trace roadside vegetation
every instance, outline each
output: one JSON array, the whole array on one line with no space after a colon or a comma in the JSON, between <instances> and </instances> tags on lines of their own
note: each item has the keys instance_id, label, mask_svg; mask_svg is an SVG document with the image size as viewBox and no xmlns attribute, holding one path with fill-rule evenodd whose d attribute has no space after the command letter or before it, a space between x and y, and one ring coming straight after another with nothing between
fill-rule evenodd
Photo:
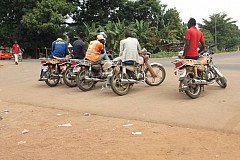
<instances>
[{"instance_id":1,"label":"roadside vegetation","mask_svg":"<svg viewBox=\"0 0 240 160\"><path fill-rule=\"evenodd\" d=\"M160 53L151 54L151 56L149 57L154 58L168 58L166 57L170 58L168 57L174 57L178 55L178 52L158 52Z\"/></svg>"},{"instance_id":2,"label":"roadside vegetation","mask_svg":"<svg viewBox=\"0 0 240 160\"><path fill-rule=\"evenodd\" d=\"M152 57L162 57L174 55L181 49L184 41L184 37L187 22L184 22L180 19L179 12L174 8L167 9L167 4L163 4L158 0L138 0L134 1L130 0L111 0L107 1L73 0L14 0L12 1L2 1L0 8L0 47L8 47L12 46L13 41L17 40L25 50L25 53L29 56L37 58L44 48L51 48L52 41L55 40L57 34L61 33L65 35L66 40L71 44L78 36L79 32L85 33L87 42L95 38L96 34L103 30L108 36L107 40L110 49L118 53L120 40L124 38L123 34L126 29L131 30L136 38L138 38L142 47L144 47L153 54ZM234 51L238 50L240 45L240 31L234 20L225 13L217 13L203 18L203 23L197 26L203 31L207 45L218 42L217 51Z\"/></svg>"}]
</instances>

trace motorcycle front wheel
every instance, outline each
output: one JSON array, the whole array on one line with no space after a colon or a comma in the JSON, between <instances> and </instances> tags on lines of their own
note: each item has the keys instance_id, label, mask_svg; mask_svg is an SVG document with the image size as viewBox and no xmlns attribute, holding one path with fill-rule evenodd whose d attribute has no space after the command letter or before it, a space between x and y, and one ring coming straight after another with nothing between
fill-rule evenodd
<instances>
[{"instance_id":1,"label":"motorcycle front wheel","mask_svg":"<svg viewBox=\"0 0 240 160\"><path fill-rule=\"evenodd\" d=\"M217 76L216 81L220 87L225 88L227 87L227 81L225 77L218 77Z\"/></svg>"},{"instance_id":2,"label":"motorcycle front wheel","mask_svg":"<svg viewBox=\"0 0 240 160\"><path fill-rule=\"evenodd\" d=\"M45 81L45 82L48 86L52 87L56 86L59 82L60 81L60 77L56 74L55 74L50 70L52 69L48 69L45 73L45 74L47 78Z\"/></svg>"},{"instance_id":3,"label":"motorcycle front wheel","mask_svg":"<svg viewBox=\"0 0 240 160\"><path fill-rule=\"evenodd\" d=\"M78 74L76 78L76 83L79 89L83 91L88 91L92 89L94 87L95 83L94 81L89 80L85 79L88 77L89 79L90 75L92 75L90 71L88 70L81 70Z\"/></svg>"},{"instance_id":4,"label":"motorcycle front wheel","mask_svg":"<svg viewBox=\"0 0 240 160\"><path fill-rule=\"evenodd\" d=\"M69 68L65 69L67 70L63 73L63 80L66 85L70 87L76 87L77 85L76 81L76 77L73 72L73 68L71 67Z\"/></svg>"},{"instance_id":5,"label":"motorcycle front wheel","mask_svg":"<svg viewBox=\"0 0 240 160\"><path fill-rule=\"evenodd\" d=\"M212 68L212 72L213 72L215 76L215 80L218 84L220 87L225 88L227 87L227 82L226 78L222 75L216 66L213 66Z\"/></svg>"},{"instance_id":6,"label":"motorcycle front wheel","mask_svg":"<svg viewBox=\"0 0 240 160\"><path fill-rule=\"evenodd\" d=\"M129 83L123 83L121 79L123 78L121 73L117 73L113 75L110 80L110 84L113 91L115 93L120 96L126 95L129 91L131 84Z\"/></svg>"},{"instance_id":7,"label":"motorcycle front wheel","mask_svg":"<svg viewBox=\"0 0 240 160\"><path fill-rule=\"evenodd\" d=\"M145 81L148 85L153 86L157 86L161 84L165 79L166 75L166 72L163 66L155 64L154 64L150 66L152 67L152 68L155 73L156 73L157 77L152 77L150 72L147 68L146 71L146 81Z\"/></svg>"}]
</instances>

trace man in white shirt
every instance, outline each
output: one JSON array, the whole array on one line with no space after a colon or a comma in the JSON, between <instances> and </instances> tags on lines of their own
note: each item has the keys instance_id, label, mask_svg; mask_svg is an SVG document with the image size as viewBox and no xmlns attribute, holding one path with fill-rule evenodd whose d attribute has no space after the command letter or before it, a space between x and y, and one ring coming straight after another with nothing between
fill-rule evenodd
<instances>
[{"instance_id":1,"label":"man in white shirt","mask_svg":"<svg viewBox=\"0 0 240 160\"><path fill-rule=\"evenodd\" d=\"M132 37L132 33L129 31L125 31L125 39L121 40L120 43L120 52L119 56L120 56L123 62L127 63L133 61L138 63L139 61L139 54L141 51L141 47L138 40L137 39Z\"/></svg>"}]
</instances>

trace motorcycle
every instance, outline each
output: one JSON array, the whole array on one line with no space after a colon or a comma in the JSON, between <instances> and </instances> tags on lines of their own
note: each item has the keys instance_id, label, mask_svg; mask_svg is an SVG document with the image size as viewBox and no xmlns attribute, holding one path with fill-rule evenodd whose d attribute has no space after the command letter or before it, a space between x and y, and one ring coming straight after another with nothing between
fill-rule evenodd
<instances>
[{"instance_id":1,"label":"motorcycle","mask_svg":"<svg viewBox=\"0 0 240 160\"><path fill-rule=\"evenodd\" d=\"M77 59L70 59L71 66L67 68L65 72L63 74L63 80L66 85L70 87L75 87L77 86L76 79L77 75L81 68L81 61L83 60Z\"/></svg>"},{"instance_id":2,"label":"motorcycle","mask_svg":"<svg viewBox=\"0 0 240 160\"><path fill-rule=\"evenodd\" d=\"M78 73L76 78L76 82L79 89L83 91L88 91L92 89L97 82L102 82L106 81L108 76L111 75L112 71L112 64L113 64L111 60L105 60L94 62L92 62L88 60L82 60L80 66L81 66L81 70Z\"/></svg>"},{"instance_id":3,"label":"motorcycle","mask_svg":"<svg viewBox=\"0 0 240 160\"><path fill-rule=\"evenodd\" d=\"M165 80L166 74L165 68L161 64L156 62L152 63L149 64L150 52L149 52L145 49L142 50L142 55L139 59L139 63L130 64L126 64L126 62L122 62L122 61L119 57L114 60L117 61L115 67L114 65L113 73L111 77L109 77L110 85L114 93L115 93L120 96L126 95L132 87L134 84L141 83L145 83L151 86L157 86L159 85Z\"/></svg>"},{"instance_id":4,"label":"motorcycle","mask_svg":"<svg viewBox=\"0 0 240 160\"><path fill-rule=\"evenodd\" d=\"M18 61L22 62L23 58L23 55L24 49L20 49L20 51L18 55Z\"/></svg>"},{"instance_id":5,"label":"motorcycle","mask_svg":"<svg viewBox=\"0 0 240 160\"><path fill-rule=\"evenodd\" d=\"M41 61L41 66L42 78L41 76L40 81L45 81L45 82L48 86L53 87L57 85L60 81L60 80L63 76L63 75L67 68L69 68L71 64L69 60L64 58L58 58L54 59L46 58L39 58Z\"/></svg>"},{"instance_id":6,"label":"motorcycle","mask_svg":"<svg viewBox=\"0 0 240 160\"><path fill-rule=\"evenodd\" d=\"M227 86L227 81L223 74L219 71L217 67L214 65L212 55L214 54L213 47L217 44L213 44L215 45L208 46L206 52L201 52L198 60L188 59L177 59L171 63L175 64L175 69L174 73L179 75L179 92L183 92L184 93L191 98L194 99L199 97L205 85L213 84L216 81L221 88L226 88ZM179 51L179 58L183 52Z\"/></svg>"}]
</instances>

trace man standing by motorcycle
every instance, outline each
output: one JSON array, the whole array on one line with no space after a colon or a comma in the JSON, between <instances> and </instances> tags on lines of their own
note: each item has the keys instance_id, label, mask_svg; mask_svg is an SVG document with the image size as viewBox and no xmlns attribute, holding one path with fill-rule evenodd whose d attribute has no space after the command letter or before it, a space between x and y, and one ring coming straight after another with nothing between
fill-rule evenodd
<instances>
[{"instance_id":1,"label":"man standing by motorcycle","mask_svg":"<svg viewBox=\"0 0 240 160\"><path fill-rule=\"evenodd\" d=\"M104 49L104 45L105 39L103 36L104 35L99 34L98 36L97 34L97 40L91 41L86 52L85 59L89 60L93 62L96 62L102 60L109 60L109 58L106 53Z\"/></svg>"},{"instance_id":2,"label":"man standing by motorcycle","mask_svg":"<svg viewBox=\"0 0 240 160\"><path fill-rule=\"evenodd\" d=\"M183 57L181 58L190 59L195 59L195 60L199 58L199 52L200 51L206 50L204 39L203 33L199 30L196 27L196 20L194 18L190 18L187 25L188 25L188 29L186 31L185 37L185 41ZM201 43L201 47L200 49L198 52L198 48L199 42Z\"/></svg>"}]
</instances>

